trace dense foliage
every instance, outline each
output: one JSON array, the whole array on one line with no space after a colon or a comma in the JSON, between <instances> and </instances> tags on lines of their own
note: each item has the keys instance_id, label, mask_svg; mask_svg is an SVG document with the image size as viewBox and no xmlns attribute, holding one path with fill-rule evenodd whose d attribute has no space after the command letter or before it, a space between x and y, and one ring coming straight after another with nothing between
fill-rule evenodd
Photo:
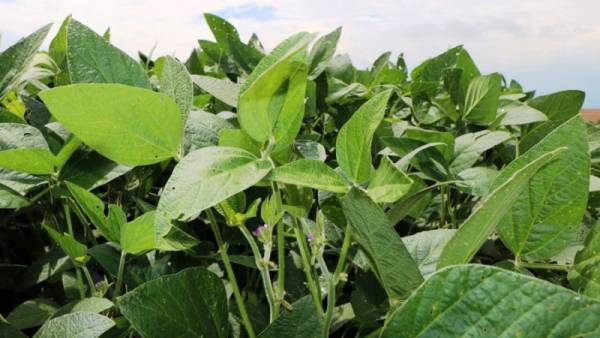
<instances>
[{"instance_id":1,"label":"dense foliage","mask_svg":"<svg viewBox=\"0 0 600 338\"><path fill-rule=\"evenodd\" d=\"M395 61L385 52L366 70L356 69L347 55L335 55L341 28L317 38L304 32L292 36L267 53L256 34L244 43L233 25L208 13L205 17L216 41L201 40L184 64L171 56L154 57L140 53L137 61L110 44L110 30L101 36L69 16L45 52L38 51L50 28L44 27L0 53L0 300L0 332L3 337L133 337L417 337L561 337L600 336L600 226L596 225L600 204L597 194L600 146L600 129L584 123L579 114L585 94L572 90L538 97L497 73L482 75L467 51L459 45L408 70L401 54Z\"/></svg>"}]
</instances>

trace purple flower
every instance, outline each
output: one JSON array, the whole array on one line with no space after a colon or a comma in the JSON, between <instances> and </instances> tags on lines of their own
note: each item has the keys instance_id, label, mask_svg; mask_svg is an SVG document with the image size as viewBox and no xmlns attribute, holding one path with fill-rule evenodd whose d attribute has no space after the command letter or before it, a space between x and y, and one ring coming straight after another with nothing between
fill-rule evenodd
<instances>
[{"instance_id":1,"label":"purple flower","mask_svg":"<svg viewBox=\"0 0 600 338\"><path fill-rule=\"evenodd\" d=\"M312 242L314 239L314 237L312 233L309 233L307 236L307 240L310 242Z\"/></svg>"},{"instance_id":2,"label":"purple flower","mask_svg":"<svg viewBox=\"0 0 600 338\"><path fill-rule=\"evenodd\" d=\"M253 229L252 234L257 237L259 237L262 233L267 228L267 224L265 224L258 226L254 231Z\"/></svg>"}]
</instances>

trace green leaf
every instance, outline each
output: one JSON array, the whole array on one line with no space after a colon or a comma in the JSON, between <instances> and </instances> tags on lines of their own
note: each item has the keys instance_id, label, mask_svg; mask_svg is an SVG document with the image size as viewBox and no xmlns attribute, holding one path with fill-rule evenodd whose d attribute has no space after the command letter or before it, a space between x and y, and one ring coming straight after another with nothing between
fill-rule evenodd
<instances>
[{"instance_id":1,"label":"green leaf","mask_svg":"<svg viewBox=\"0 0 600 338\"><path fill-rule=\"evenodd\" d=\"M122 212L117 205L109 205L109 215L105 216L105 206L102 200L92 193L83 188L76 185L70 182L64 182L67 188L85 215L88 217L92 224L98 228L103 236L114 243L119 243L120 239L120 228L124 217L119 217L115 214Z\"/></svg>"},{"instance_id":2,"label":"green leaf","mask_svg":"<svg viewBox=\"0 0 600 338\"><path fill-rule=\"evenodd\" d=\"M15 209L27 206L30 204L29 200L10 188L0 184L0 209Z\"/></svg>"},{"instance_id":3,"label":"green leaf","mask_svg":"<svg viewBox=\"0 0 600 338\"><path fill-rule=\"evenodd\" d=\"M477 162L482 154L487 151L511 138L511 134L509 132L501 131L493 131L485 130L480 132L463 134L455 139L454 158L450 165L450 171L455 174L456 174L470 167Z\"/></svg>"},{"instance_id":4,"label":"green leaf","mask_svg":"<svg viewBox=\"0 0 600 338\"><path fill-rule=\"evenodd\" d=\"M305 51L313 35L306 33L298 33L280 43L270 54L264 57L242 85L240 89L240 96L238 104L238 117L241 128L256 141L262 144L273 137L276 142L283 146L291 144L300 128L304 112L304 98L307 79L306 75L307 69Z\"/></svg>"},{"instance_id":5,"label":"green leaf","mask_svg":"<svg viewBox=\"0 0 600 338\"><path fill-rule=\"evenodd\" d=\"M34 336L36 338L52 338L59 337L82 338L92 338L99 337L115 325L114 321L107 317L91 312L76 312L49 320L38 330Z\"/></svg>"},{"instance_id":6,"label":"green leaf","mask_svg":"<svg viewBox=\"0 0 600 338\"><path fill-rule=\"evenodd\" d=\"M324 146L319 143L315 141L303 139L299 139L294 142L295 147L302 156L307 159L311 159L318 160L322 162L326 161L327 155L326 151Z\"/></svg>"},{"instance_id":7,"label":"green leaf","mask_svg":"<svg viewBox=\"0 0 600 338\"><path fill-rule=\"evenodd\" d=\"M568 90L537 97L528 102L529 106L542 112L547 116L548 120L536 126L528 133L524 136L519 145L521 153L526 151L545 137L549 133L563 123L575 116L579 115L585 98L585 93L577 90Z\"/></svg>"},{"instance_id":8,"label":"green leaf","mask_svg":"<svg viewBox=\"0 0 600 338\"><path fill-rule=\"evenodd\" d=\"M223 79L200 75L192 75L192 79L194 84L214 97L226 104L232 107L237 107L240 89L239 85L227 79Z\"/></svg>"},{"instance_id":9,"label":"green leaf","mask_svg":"<svg viewBox=\"0 0 600 338\"><path fill-rule=\"evenodd\" d=\"M335 54L336 48L342 31L342 27L338 27L333 31L319 38L312 47L308 56L308 77L312 80L316 79L326 68L329 62Z\"/></svg>"},{"instance_id":10,"label":"green leaf","mask_svg":"<svg viewBox=\"0 0 600 338\"><path fill-rule=\"evenodd\" d=\"M575 264L572 270L569 271L568 278L570 283L573 287L575 289L590 297L600 299L600 223L596 223L586 238L584 248L578 252L575 257Z\"/></svg>"},{"instance_id":11,"label":"green leaf","mask_svg":"<svg viewBox=\"0 0 600 338\"><path fill-rule=\"evenodd\" d=\"M165 94L172 98L178 106L182 116L182 121L186 121L189 112L193 105L193 85L192 80L185 66L174 58L170 56L165 56L156 60L155 65L155 71L159 80L160 92Z\"/></svg>"},{"instance_id":12,"label":"green leaf","mask_svg":"<svg viewBox=\"0 0 600 338\"><path fill-rule=\"evenodd\" d=\"M501 116L500 125L517 125L528 124L547 121L548 119L544 113L522 102L513 100L501 100L497 115Z\"/></svg>"},{"instance_id":13,"label":"green leaf","mask_svg":"<svg viewBox=\"0 0 600 338\"><path fill-rule=\"evenodd\" d=\"M296 337L313 338L322 337L323 324L322 319L315 311L315 306L311 297L307 295L301 298L292 304L292 310L282 314L273 322L262 331L257 337L260 338L298 338Z\"/></svg>"},{"instance_id":14,"label":"green leaf","mask_svg":"<svg viewBox=\"0 0 600 338\"><path fill-rule=\"evenodd\" d=\"M495 169L486 167L472 167L464 170L457 174L457 178L461 181L456 183L458 187L475 196L482 197L486 196L489 192L493 184L499 173L499 171Z\"/></svg>"},{"instance_id":15,"label":"green leaf","mask_svg":"<svg viewBox=\"0 0 600 338\"><path fill-rule=\"evenodd\" d=\"M40 326L58 310L56 304L48 299L41 298L31 299L20 304L8 314L6 320L13 326L20 330L36 327Z\"/></svg>"},{"instance_id":16,"label":"green leaf","mask_svg":"<svg viewBox=\"0 0 600 338\"><path fill-rule=\"evenodd\" d=\"M62 307L55 312L52 316L54 318L67 314L71 313L80 312L87 312L100 313L109 309L113 307L114 303L109 300L105 298L95 297L91 297L87 298L84 298L70 303Z\"/></svg>"},{"instance_id":17,"label":"green leaf","mask_svg":"<svg viewBox=\"0 0 600 338\"><path fill-rule=\"evenodd\" d=\"M340 167L356 183L362 183L367 181L371 176L372 166L371 145L374 133L384 116L387 104L391 94L390 89L374 96L368 101L362 105L342 127L337 135L336 144L336 158Z\"/></svg>"},{"instance_id":18,"label":"green leaf","mask_svg":"<svg viewBox=\"0 0 600 338\"><path fill-rule=\"evenodd\" d=\"M228 121L214 114L203 111L192 110L189 115L185 127L184 138L184 148L187 154L197 149L213 145L218 145L219 141L219 135L222 130L235 128Z\"/></svg>"},{"instance_id":19,"label":"green leaf","mask_svg":"<svg viewBox=\"0 0 600 338\"><path fill-rule=\"evenodd\" d=\"M228 325L228 319L227 300L223 283L216 275L201 267L184 269L175 274L160 277L145 283L119 298L118 306L121 312L141 336L150 337L227 337Z\"/></svg>"},{"instance_id":20,"label":"green leaf","mask_svg":"<svg viewBox=\"0 0 600 338\"><path fill-rule=\"evenodd\" d=\"M428 278L430 276L436 271L436 266L443 249L446 244L452 237L456 233L456 229L435 229L433 230L423 231L412 235L403 237L402 240L411 256L415 262L419 267L419 269L424 278Z\"/></svg>"},{"instance_id":21,"label":"green leaf","mask_svg":"<svg viewBox=\"0 0 600 338\"><path fill-rule=\"evenodd\" d=\"M463 103L469 84L474 77L480 76L480 72L468 52L467 52L462 45L453 48L435 57L428 59L414 69L411 73L411 78L415 81L440 81L447 70L460 70L456 91L452 93L453 99L458 105Z\"/></svg>"},{"instance_id":22,"label":"green leaf","mask_svg":"<svg viewBox=\"0 0 600 338\"><path fill-rule=\"evenodd\" d=\"M119 164L104 157L93 151L78 151L73 154L70 159L60 171L59 181L68 181L79 186L87 190L92 190L109 182L125 174L133 169L132 167Z\"/></svg>"},{"instance_id":23,"label":"green leaf","mask_svg":"<svg viewBox=\"0 0 600 338\"><path fill-rule=\"evenodd\" d=\"M169 96L144 89L117 84L79 84L59 87L44 91L39 94L54 117L81 140L102 155L116 162L130 166L153 164L176 156L179 150L183 129L180 112L175 103Z\"/></svg>"},{"instance_id":24,"label":"green leaf","mask_svg":"<svg viewBox=\"0 0 600 338\"><path fill-rule=\"evenodd\" d=\"M28 125L16 123L0 123L0 167L36 175L48 175L54 173L54 166L55 158L41 132L34 127Z\"/></svg>"},{"instance_id":25,"label":"green leaf","mask_svg":"<svg viewBox=\"0 0 600 338\"><path fill-rule=\"evenodd\" d=\"M600 303L548 282L494 267L478 265L462 265L447 268L437 273L430 278L399 308L389 316L381 334L381 338L398 337L543 337L591 337L600 335Z\"/></svg>"},{"instance_id":26,"label":"green leaf","mask_svg":"<svg viewBox=\"0 0 600 338\"><path fill-rule=\"evenodd\" d=\"M49 50L50 55L62 70L57 79L58 83L62 85L73 83L116 83L145 88L150 88L149 80L143 67L124 52L112 46L109 42L86 26L68 16L64 21L58 33L51 43Z\"/></svg>"},{"instance_id":27,"label":"green leaf","mask_svg":"<svg viewBox=\"0 0 600 338\"><path fill-rule=\"evenodd\" d=\"M559 153L564 152L566 148L560 148L542 154L523 163L510 172L508 179L490 193L462 224L457 232L444 248L437 265L438 269L451 265L468 263L475 254L493 232L501 221L505 214L507 214L518 199L520 194L526 189L530 181L539 170L557 157ZM501 173L505 173L506 167Z\"/></svg>"},{"instance_id":28,"label":"green leaf","mask_svg":"<svg viewBox=\"0 0 600 338\"><path fill-rule=\"evenodd\" d=\"M566 248L573 239L581 225L588 198L590 163L585 124L580 116L575 116L547 134L543 139L503 169L494 183L495 188L507 181L512 174L525 164L529 163L542 154L560 147L568 148L556 161L542 169L533 177L528 186L515 201L510 210L498 225L498 231L503 242L515 255L532 259L541 260L549 258Z\"/></svg>"},{"instance_id":29,"label":"green leaf","mask_svg":"<svg viewBox=\"0 0 600 338\"><path fill-rule=\"evenodd\" d=\"M122 225L120 231L120 245L123 252L126 253L137 255L149 250L155 249L157 246L157 241L155 235L155 211L150 211L136 218L132 221Z\"/></svg>"},{"instance_id":30,"label":"green leaf","mask_svg":"<svg viewBox=\"0 0 600 338\"><path fill-rule=\"evenodd\" d=\"M15 44L3 51L0 55L0 99L4 96L18 80L28 67L48 33L52 24L48 24L26 37L21 39Z\"/></svg>"},{"instance_id":31,"label":"green leaf","mask_svg":"<svg viewBox=\"0 0 600 338\"><path fill-rule=\"evenodd\" d=\"M301 159L276 168L265 178L272 181L327 191L341 193L345 193L349 191L348 183L334 170L326 164L317 160L305 159Z\"/></svg>"},{"instance_id":32,"label":"green leaf","mask_svg":"<svg viewBox=\"0 0 600 338\"><path fill-rule=\"evenodd\" d=\"M480 76L473 79L469 85L465 99L463 116L465 120L478 125L488 125L494 121L496 117L501 89L501 75L496 73L484 76Z\"/></svg>"},{"instance_id":33,"label":"green leaf","mask_svg":"<svg viewBox=\"0 0 600 338\"><path fill-rule=\"evenodd\" d=\"M384 156L381 160L380 164L369 183L369 185L366 191L370 198L377 203L391 203L395 202L404 196L409 190L413 182L408 176L391 162L388 157Z\"/></svg>"},{"instance_id":34,"label":"green leaf","mask_svg":"<svg viewBox=\"0 0 600 338\"><path fill-rule=\"evenodd\" d=\"M393 306L399 301L406 298L409 293L420 285L423 280L417 265L410 255L398 234L382 209L363 192L354 187L347 195L340 200L345 215L349 224L353 230L354 237L367 254L373 269L380 279Z\"/></svg>"},{"instance_id":35,"label":"green leaf","mask_svg":"<svg viewBox=\"0 0 600 338\"><path fill-rule=\"evenodd\" d=\"M61 233L45 225L44 227L50 236L69 257L74 261L78 263L85 263L87 256L87 247L83 244L78 241L70 235L65 233Z\"/></svg>"},{"instance_id":36,"label":"green leaf","mask_svg":"<svg viewBox=\"0 0 600 338\"><path fill-rule=\"evenodd\" d=\"M219 141L218 145L225 147L233 147L243 149L257 156L261 155L260 145L258 144L249 136L242 130L238 129L224 129L219 132Z\"/></svg>"},{"instance_id":37,"label":"green leaf","mask_svg":"<svg viewBox=\"0 0 600 338\"><path fill-rule=\"evenodd\" d=\"M271 171L271 163L267 160L259 159L245 150L227 147L206 147L197 150L186 156L175 168L165 187L158 204L157 211L171 220L189 221L195 218L204 210L254 185Z\"/></svg>"}]
</instances>

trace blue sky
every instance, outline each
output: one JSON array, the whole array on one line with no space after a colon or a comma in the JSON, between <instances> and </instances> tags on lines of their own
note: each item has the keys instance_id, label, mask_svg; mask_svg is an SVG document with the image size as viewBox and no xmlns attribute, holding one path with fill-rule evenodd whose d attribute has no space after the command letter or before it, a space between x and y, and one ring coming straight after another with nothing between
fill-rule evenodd
<instances>
[{"instance_id":1,"label":"blue sky","mask_svg":"<svg viewBox=\"0 0 600 338\"><path fill-rule=\"evenodd\" d=\"M248 38L253 32L257 33L267 48L271 48L284 38L298 31L307 31L325 33L339 26L344 26L338 52L349 54L356 65L367 66L382 52L389 50L395 55L404 52L410 67L457 44L464 44L484 73L497 71L520 82L528 89L537 89L539 95L565 89L580 89L587 92L585 107L600 107L600 0L567 1L563 0L485 0L441 0L437 1L397 0L360 1L356 0L306 0L300 1L278 0L224 0L218 1L196 0L180 0L168 3L162 0L106 0L100 1L78 0L0 0L0 51L47 22L54 22L53 35L63 18L70 14L99 32L111 27L113 43L133 55L139 50L149 52L156 43L155 56L172 54L184 59L195 45L198 38L213 38L201 17L203 12L211 12L225 17L235 24L243 38Z\"/></svg>"}]
</instances>

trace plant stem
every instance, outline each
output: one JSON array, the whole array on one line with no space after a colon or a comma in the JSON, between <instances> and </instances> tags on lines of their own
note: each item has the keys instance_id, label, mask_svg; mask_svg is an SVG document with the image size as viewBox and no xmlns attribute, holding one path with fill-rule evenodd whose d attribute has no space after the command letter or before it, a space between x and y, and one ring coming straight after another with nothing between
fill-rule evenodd
<instances>
[{"instance_id":1,"label":"plant stem","mask_svg":"<svg viewBox=\"0 0 600 338\"><path fill-rule=\"evenodd\" d=\"M228 278L233 290L235 300L241 316L243 324L250 338L255 338L255 333L248 316L246 308L242 297L239 288L227 251L229 246L225 243L224 244L222 237L218 228L216 219L211 209L207 209L207 213L211 228L217 242L219 248L219 252L225 268Z\"/></svg>"},{"instance_id":2,"label":"plant stem","mask_svg":"<svg viewBox=\"0 0 600 338\"><path fill-rule=\"evenodd\" d=\"M63 203L63 207L65 219L67 224L67 229L69 234L73 239L74 237L74 233L73 229L72 224L70 209L67 203ZM73 261L75 266L76 276L78 286L80 294L80 298L85 298L85 289L80 269L74 261Z\"/></svg>"},{"instance_id":3,"label":"plant stem","mask_svg":"<svg viewBox=\"0 0 600 338\"><path fill-rule=\"evenodd\" d=\"M317 312L320 316L324 315L321 298L320 292L315 280L312 276L312 268L310 262L307 243L305 237L304 233L300 227L295 217L294 218L295 232L303 263L303 269L307 280L307 284L315 305Z\"/></svg>"},{"instance_id":4,"label":"plant stem","mask_svg":"<svg viewBox=\"0 0 600 338\"><path fill-rule=\"evenodd\" d=\"M441 200L440 205L440 212L439 210L440 216L440 227L444 228L445 226L446 220L446 214L445 195L445 186L441 186L440 189L440 196Z\"/></svg>"},{"instance_id":5,"label":"plant stem","mask_svg":"<svg viewBox=\"0 0 600 338\"><path fill-rule=\"evenodd\" d=\"M56 160L55 167L56 173L58 173L66 163L74 152L78 149L82 142L75 135L71 135L65 143L59 152L56 156Z\"/></svg>"},{"instance_id":6,"label":"plant stem","mask_svg":"<svg viewBox=\"0 0 600 338\"><path fill-rule=\"evenodd\" d=\"M279 314L279 310L281 303L284 299L285 291L285 243L284 224L281 220L277 225L277 250L278 256L277 287L277 301L275 305L275 318L277 318Z\"/></svg>"},{"instance_id":7,"label":"plant stem","mask_svg":"<svg viewBox=\"0 0 600 338\"><path fill-rule=\"evenodd\" d=\"M346 256L350 246L352 235L352 231L351 227L347 224L345 231L344 239L337 264L334 273L330 278L329 287L327 298L327 309L325 315L323 330L323 337L327 338L328 337L334 309L336 300L336 288L339 281L339 276L344 268Z\"/></svg>"},{"instance_id":8,"label":"plant stem","mask_svg":"<svg viewBox=\"0 0 600 338\"><path fill-rule=\"evenodd\" d=\"M90 296L92 296L92 297L96 294L96 290L94 282L88 269L87 266L83 265L82 264L82 269L86 278L88 285L88 286L90 289Z\"/></svg>"},{"instance_id":9,"label":"plant stem","mask_svg":"<svg viewBox=\"0 0 600 338\"><path fill-rule=\"evenodd\" d=\"M45 195L52 189L52 185L49 184L49 185L37 194L30 199L31 204L35 203L36 202Z\"/></svg>"},{"instance_id":10,"label":"plant stem","mask_svg":"<svg viewBox=\"0 0 600 338\"><path fill-rule=\"evenodd\" d=\"M519 260L515 260L514 264L518 267L535 269L554 270L564 271L568 271L571 267L567 265L554 264L544 263L531 263L523 262Z\"/></svg>"},{"instance_id":11,"label":"plant stem","mask_svg":"<svg viewBox=\"0 0 600 338\"><path fill-rule=\"evenodd\" d=\"M266 252L270 250L270 246L265 248L265 257L263 258L261 255L260 250L253 236L244 224L241 224L239 227L250 246L254 256L256 264L261 276L261 278L269 306L270 312L270 322L274 321L275 315L275 305L276 301L272 283L270 278L269 269L268 265L269 261L264 259L270 256L270 251L269 254Z\"/></svg>"},{"instance_id":12,"label":"plant stem","mask_svg":"<svg viewBox=\"0 0 600 338\"><path fill-rule=\"evenodd\" d=\"M126 262L126 254L125 252L121 252L121 254L119 262L117 278L115 289L113 296L113 302L116 302L117 297L120 295L123 282L124 269Z\"/></svg>"}]
</instances>

